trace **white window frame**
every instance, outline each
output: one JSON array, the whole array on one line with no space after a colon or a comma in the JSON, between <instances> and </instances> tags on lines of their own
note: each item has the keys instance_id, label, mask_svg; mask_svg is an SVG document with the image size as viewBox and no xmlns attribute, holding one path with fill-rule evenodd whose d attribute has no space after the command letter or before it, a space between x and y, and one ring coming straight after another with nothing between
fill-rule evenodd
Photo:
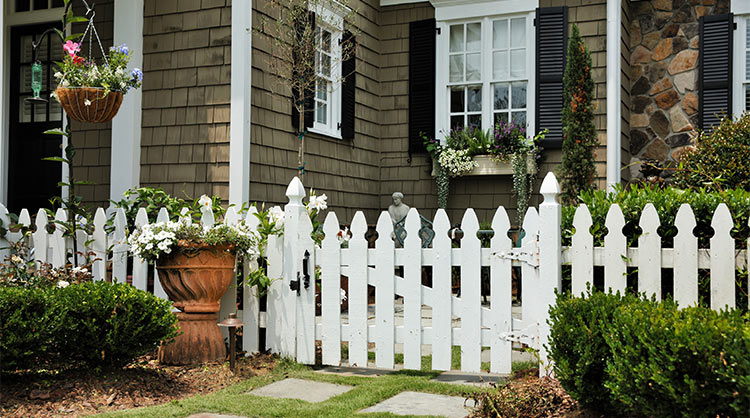
<instances>
[{"instance_id":1,"label":"white window frame","mask_svg":"<svg viewBox=\"0 0 750 418\"><path fill-rule=\"evenodd\" d=\"M445 143L446 133L450 131L450 84L456 84L449 81L449 63L450 25L482 21L482 26L482 116L482 127L485 131L494 124L492 65L492 20L502 19L526 17L526 66L527 94L526 119L528 132L535 132L535 86L536 82L535 59L536 32L534 25L535 11L539 1L529 0L507 0L491 2L474 1L468 2L457 0L431 0L435 7L436 27L439 32L436 42L436 72L435 111L436 119L434 136ZM509 84L514 80L508 80Z\"/></svg>"},{"instance_id":2,"label":"white window frame","mask_svg":"<svg viewBox=\"0 0 750 418\"><path fill-rule=\"evenodd\" d=\"M342 72L342 54L340 42L343 35L343 18L350 10L335 3L331 9L318 4L311 8L316 18L316 28L321 27L331 33L331 82L327 94L328 98L327 123L321 123L316 120L317 106L313 109L313 125L307 131L342 140L341 131L341 114L342 100L341 96ZM313 96L317 97L317 85Z\"/></svg>"},{"instance_id":3,"label":"white window frame","mask_svg":"<svg viewBox=\"0 0 750 418\"><path fill-rule=\"evenodd\" d=\"M748 26L750 26L750 2L743 2L733 1L731 4L731 11L734 15L734 20L736 27L733 38L733 61L732 93L732 110L734 115L739 115L745 111L750 111L750 109L746 109L745 96L745 85L750 86L750 78L746 77L747 62L746 51L750 50L750 46L746 41Z\"/></svg>"}]
</instances>

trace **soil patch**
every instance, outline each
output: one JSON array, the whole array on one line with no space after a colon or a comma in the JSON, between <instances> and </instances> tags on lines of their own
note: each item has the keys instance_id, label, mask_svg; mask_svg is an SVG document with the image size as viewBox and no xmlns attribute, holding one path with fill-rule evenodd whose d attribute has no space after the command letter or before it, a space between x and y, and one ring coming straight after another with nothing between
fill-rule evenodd
<instances>
[{"instance_id":1,"label":"soil patch","mask_svg":"<svg viewBox=\"0 0 750 418\"><path fill-rule=\"evenodd\" d=\"M278 362L278 357L265 354L256 354L246 358L241 355L236 364L236 374L230 371L227 363L214 363L192 366L163 366L158 364L156 352L142 357L132 364L120 370L93 371L82 369L73 369L56 372L19 372L0 376L0 415L10 417L76 417L109 411L156 405L198 394L210 393L254 376L268 374Z\"/></svg>"}]
</instances>

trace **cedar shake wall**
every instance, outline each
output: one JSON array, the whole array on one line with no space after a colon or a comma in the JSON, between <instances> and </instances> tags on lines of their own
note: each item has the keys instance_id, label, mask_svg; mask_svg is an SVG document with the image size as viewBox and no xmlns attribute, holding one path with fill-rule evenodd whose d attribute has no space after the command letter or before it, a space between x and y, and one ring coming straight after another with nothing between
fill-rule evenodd
<instances>
[{"instance_id":1,"label":"cedar shake wall","mask_svg":"<svg viewBox=\"0 0 750 418\"><path fill-rule=\"evenodd\" d=\"M364 210L369 223L375 224L380 207L378 199L380 174L380 138L381 128L378 115L382 90L379 80L380 64L378 30L378 0L353 1L348 5L357 12L356 23L360 31L357 35L356 74L355 137L353 141L341 140L311 133L305 137L305 150L306 172L303 182L308 193L312 187L318 195L327 194L330 209L335 210L342 224L349 224L356 210ZM273 43L267 36L256 31L253 35L252 80L250 201L271 204L286 204L285 191L288 183L297 173L298 140L291 122L292 96L286 87L274 82L271 74L269 56ZM253 26L260 29L264 19L273 19L272 12L265 0L254 0L253 5Z\"/></svg>"},{"instance_id":2,"label":"cedar shake wall","mask_svg":"<svg viewBox=\"0 0 750 418\"><path fill-rule=\"evenodd\" d=\"M144 186L160 187L175 197L194 198L203 194L216 195L228 200L231 30L231 0L144 0L143 70L144 74L140 183Z\"/></svg>"},{"instance_id":3,"label":"cedar shake wall","mask_svg":"<svg viewBox=\"0 0 750 418\"><path fill-rule=\"evenodd\" d=\"M91 124L71 121L72 142L76 150L76 155L73 160L72 174L77 181L87 181L94 184L76 186L76 194L82 197L85 204L95 207L109 207L111 143L111 122L103 124ZM113 0L98 0L95 7L96 15L94 23L104 48L107 53L113 42L113 29L114 7ZM94 36L92 50L92 55L97 62L101 64L101 53ZM74 11L77 16L82 16L86 13L82 3L74 2ZM88 34L79 54L84 57L88 57L89 38ZM74 24L72 33L83 33L86 28L85 24Z\"/></svg>"},{"instance_id":4,"label":"cedar shake wall","mask_svg":"<svg viewBox=\"0 0 750 418\"><path fill-rule=\"evenodd\" d=\"M666 167L676 165L687 146L693 143L693 136L697 133L698 119L698 93L699 17L707 15L729 13L729 0L653 0L632 3L630 7L631 22L630 29L631 97L632 113L630 123L632 128L630 145L631 163L630 171L633 178L641 177L639 161L652 160ZM662 177L668 178L673 174L672 170L661 171Z\"/></svg>"}]
</instances>

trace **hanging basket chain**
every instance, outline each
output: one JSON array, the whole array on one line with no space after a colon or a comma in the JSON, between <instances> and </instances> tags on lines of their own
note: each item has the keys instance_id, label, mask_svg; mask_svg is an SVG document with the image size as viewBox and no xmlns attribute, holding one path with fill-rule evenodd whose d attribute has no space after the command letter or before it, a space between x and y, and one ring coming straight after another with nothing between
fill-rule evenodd
<instances>
[{"instance_id":1,"label":"hanging basket chain","mask_svg":"<svg viewBox=\"0 0 750 418\"><path fill-rule=\"evenodd\" d=\"M93 43L92 36L96 38L97 43L100 49L105 65L109 65L108 60L99 36L94 24L94 21L96 13L92 8L88 8L87 4L87 10L86 15L91 14L91 17L89 18L87 26L81 38L81 43L85 42L87 34L89 38L89 45L88 58L89 62L93 62L92 57L92 47Z\"/></svg>"}]
</instances>

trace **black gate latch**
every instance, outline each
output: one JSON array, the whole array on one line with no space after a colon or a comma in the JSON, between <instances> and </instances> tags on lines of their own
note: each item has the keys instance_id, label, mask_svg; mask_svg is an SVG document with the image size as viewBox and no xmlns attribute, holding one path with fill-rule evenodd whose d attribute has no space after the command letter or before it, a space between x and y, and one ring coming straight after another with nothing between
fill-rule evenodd
<instances>
[{"instance_id":1,"label":"black gate latch","mask_svg":"<svg viewBox=\"0 0 750 418\"><path fill-rule=\"evenodd\" d=\"M290 289L297 292L298 296L301 294L300 279L301 275L304 288L308 289L310 285L309 263L310 253L306 249L304 256L303 261L303 271L297 273L297 279L291 281L289 284Z\"/></svg>"}]
</instances>

